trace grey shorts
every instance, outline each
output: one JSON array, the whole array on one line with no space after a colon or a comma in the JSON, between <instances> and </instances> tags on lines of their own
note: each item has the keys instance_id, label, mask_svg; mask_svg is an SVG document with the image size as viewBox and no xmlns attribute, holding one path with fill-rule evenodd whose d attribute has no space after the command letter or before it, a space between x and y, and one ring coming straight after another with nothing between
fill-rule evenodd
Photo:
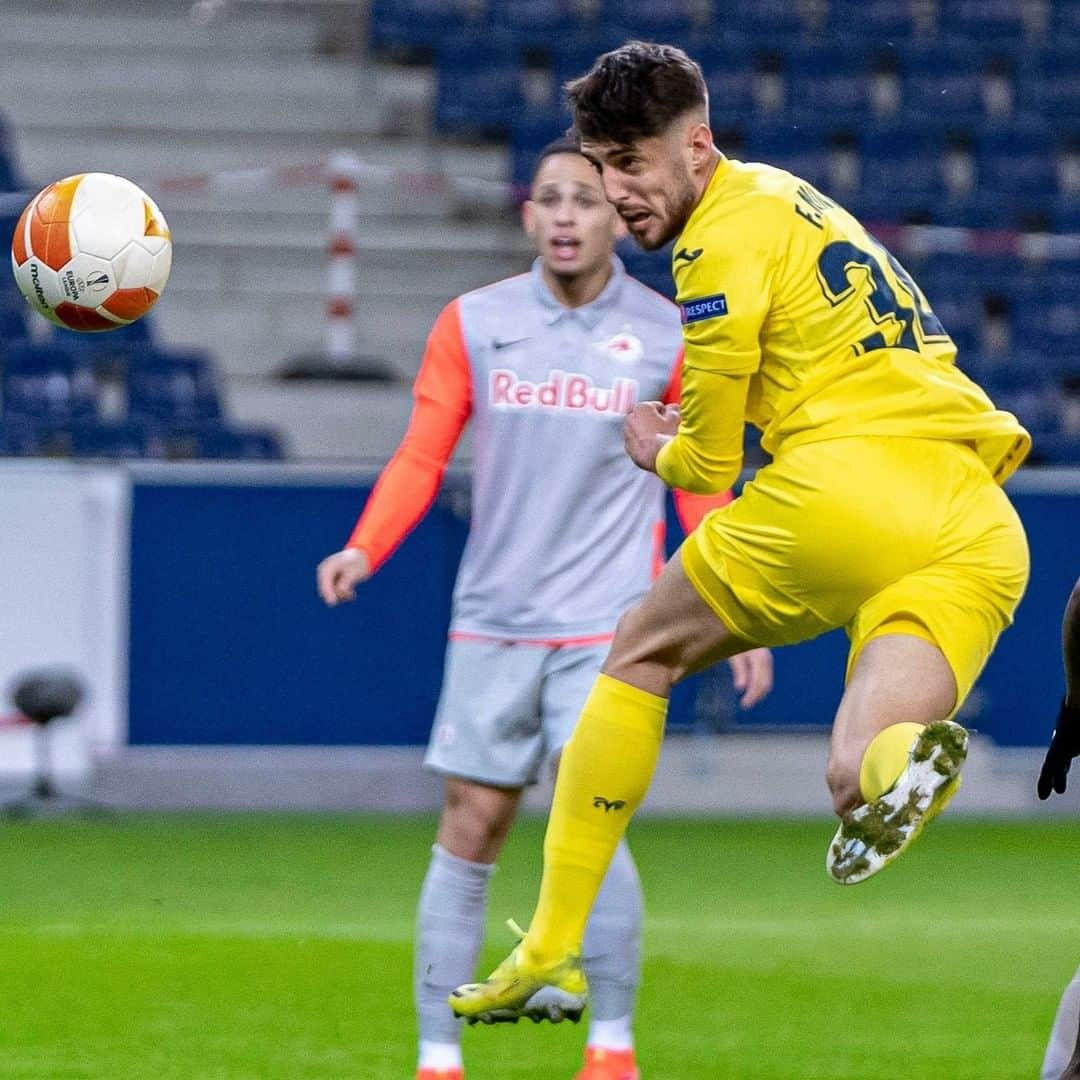
<instances>
[{"instance_id":1,"label":"grey shorts","mask_svg":"<svg viewBox=\"0 0 1080 1080\"><path fill-rule=\"evenodd\" d=\"M608 645L558 646L511 642L452 640L448 645L442 690L424 764L434 771L494 786L520 787L537 782L544 764L567 742L608 650Z\"/></svg>"}]
</instances>

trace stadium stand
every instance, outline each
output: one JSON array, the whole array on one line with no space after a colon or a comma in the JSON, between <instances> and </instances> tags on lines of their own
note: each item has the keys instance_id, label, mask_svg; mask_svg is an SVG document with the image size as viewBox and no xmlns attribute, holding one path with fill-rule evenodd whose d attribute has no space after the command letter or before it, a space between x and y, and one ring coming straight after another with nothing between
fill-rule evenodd
<instances>
[{"instance_id":1,"label":"stadium stand","mask_svg":"<svg viewBox=\"0 0 1080 1080\"><path fill-rule=\"evenodd\" d=\"M9 274L1 273L0 284L0 456L44 456L83 459L199 458L267 460L285 457L281 439L274 431L231 426L224 420L214 358L201 350L169 348L156 338L152 316L107 334L83 334L42 325L31 340L28 308ZM11 136L4 118L0 115L0 192L19 190L23 182L16 167ZM121 415L106 415L110 383L123 385ZM13 215L0 215L0 232L10 238L17 220Z\"/></svg>"},{"instance_id":2,"label":"stadium stand","mask_svg":"<svg viewBox=\"0 0 1080 1080\"><path fill-rule=\"evenodd\" d=\"M177 423L165 426L161 433L165 443L165 457L171 460L226 460L265 461L280 460L285 456L277 432L267 427L205 422L196 424Z\"/></svg>"},{"instance_id":3,"label":"stadium stand","mask_svg":"<svg viewBox=\"0 0 1080 1080\"><path fill-rule=\"evenodd\" d=\"M93 419L98 416L98 388L91 366L65 349L23 341L9 343L5 348L3 360L2 386L5 417L55 427Z\"/></svg>"},{"instance_id":4,"label":"stadium stand","mask_svg":"<svg viewBox=\"0 0 1080 1080\"><path fill-rule=\"evenodd\" d=\"M99 421L72 425L70 431L70 454L77 459L152 459L165 457L165 442L157 430L137 420Z\"/></svg>"},{"instance_id":5,"label":"stadium stand","mask_svg":"<svg viewBox=\"0 0 1080 1080\"><path fill-rule=\"evenodd\" d=\"M220 421L222 414L221 402L214 370L207 357L195 351L176 351L161 353L150 349L136 355L126 368L127 415L147 422L196 424L207 421Z\"/></svg>"},{"instance_id":6,"label":"stadium stand","mask_svg":"<svg viewBox=\"0 0 1080 1080\"><path fill-rule=\"evenodd\" d=\"M21 185L9 122L0 111L0 193L15 191L19 189ZM0 218L0 224L4 220Z\"/></svg>"},{"instance_id":7,"label":"stadium stand","mask_svg":"<svg viewBox=\"0 0 1080 1080\"><path fill-rule=\"evenodd\" d=\"M958 345L960 361L983 379L990 393L1016 409L1047 447L1033 461L1077 461L1077 332L1080 328L1080 242L1057 244L1048 259L1042 237L1080 232L1080 4L1062 0L1043 5L1011 0L942 0L938 4L834 0L805 4L741 2L709 4L633 5L611 1L586 8L595 15L583 35L571 4L543 4L548 32L541 42L550 51L551 106L511 111L511 176L522 191L539 147L567 125L557 88L587 67L599 51L633 35L683 42L701 62L709 82L713 125L722 148L736 156L767 161L796 172L849 207L872 226L929 225L980 231L975 251L938 237L938 248L903 253ZM672 291L665 257L620 247L629 270L666 295Z\"/></svg>"},{"instance_id":8,"label":"stadium stand","mask_svg":"<svg viewBox=\"0 0 1080 1080\"><path fill-rule=\"evenodd\" d=\"M677 41L699 58L709 81L713 122L721 147L736 156L769 161L800 174L894 242L958 343L961 363L983 372L989 392L1008 395L1035 428L1061 432L1058 460L1080 426L1077 406L1080 243L1065 240L1080 233L1080 8L1074 0L804 0L647 0L374 0L367 13L367 39L372 55L431 68L431 127L446 145L505 148L512 185L522 194L539 148L567 127L560 87L602 51L633 35ZM95 379L122 383L134 418L154 424L202 421L222 423L221 394L184 400L165 391L150 404L143 386L167 387L168 352L148 321L112 335L55 334L57 347L90 366ZM0 295L0 350L18 352L28 332L25 311L5 281ZM622 247L629 269L668 296L672 287L665 256ZM0 191L19 182L9 140L0 122ZM917 230L901 235L897 227L921 225L958 230L920 238ZM212 370L213 360L204 354L191 369ZM1006 377L1001 354L1017 357ZM1029 393L1017 389L1014 376L1028 381Z\"/></svg>"},{"instance_id":9,"label":"stadium stand","mask_svg":"<svg viewBox=\"0 0 1080 1080\"><path fill-rule=\"evenodd\" d=\"M150 318L108 335L82 335L58 330L43 342L28 339L22 298L5 286L0 292L0 381L4 406L0 414L0 455L119 459L213 459L277 460L286 456L280 435L269 429L233 425L225 420L215 363L207 353L192 349L167 348L153 340ZM104 403L117 396L109 391L118 387L120 407L109 410Z\"/></svg>"}]
</instances>

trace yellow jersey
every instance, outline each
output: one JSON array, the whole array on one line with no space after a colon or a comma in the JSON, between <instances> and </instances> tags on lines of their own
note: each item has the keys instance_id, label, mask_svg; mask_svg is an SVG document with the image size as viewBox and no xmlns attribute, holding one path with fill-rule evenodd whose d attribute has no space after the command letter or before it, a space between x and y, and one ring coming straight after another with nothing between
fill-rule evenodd
<instances>
[{"instance_id":1,"label":"yellow jersey","mask_svg":"<svg viewBox=\"0 0 1080 1080\"><path fill-rule=\"evenodd\" d=\"M973 445L999 484L1021 464L1030 447L1030 436L1011 413L997 410L985 392L955 366L956 348L909 273L851 214L794 175L767 165L721 158L705 191L674 247L673 270L682 317L685 346L680 430L659 453L656 470L668 484L703 491L729 480L735 444L740 465L743 418L763 430L762 446L771 454L804 443L847 436L904 436L965 442Z\"/></svg>"}]
</instances>

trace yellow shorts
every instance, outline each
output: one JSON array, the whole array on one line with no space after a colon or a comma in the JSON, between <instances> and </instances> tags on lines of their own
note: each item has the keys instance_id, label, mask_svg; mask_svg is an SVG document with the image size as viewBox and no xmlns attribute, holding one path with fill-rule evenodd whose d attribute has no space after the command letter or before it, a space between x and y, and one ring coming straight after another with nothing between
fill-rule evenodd
<instances>
[{"instance_id":1,"label":"yellow shorts","mask_svg":"<svg viewBox=\"0 0 1080 1080\"><path fill-rule=\"evenodd\" d=\"M1010 624L1027 583L1030 559L1020 518L975 452L963 444L917 438L850 437L803 445L781 454L759 472L733 503L708 515L681 548L681 564L700 595L737 636L761 646L796 644L843 625L851 639L848 673L865 642L885 632L915 633L938 645L956 676L959 707L971 689L1002 631Z\"/></svg>"}]
</instances>

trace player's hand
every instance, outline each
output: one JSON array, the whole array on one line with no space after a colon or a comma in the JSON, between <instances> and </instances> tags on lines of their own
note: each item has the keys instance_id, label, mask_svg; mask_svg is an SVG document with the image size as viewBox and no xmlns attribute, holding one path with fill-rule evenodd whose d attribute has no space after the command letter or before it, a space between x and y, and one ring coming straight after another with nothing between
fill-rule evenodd
<instances>
[{"instance_id":1,"label":"player's hand","mask_svg":"<svg viewBox=\"0 0 1080 1080\"><path fill-rule=\"evenodd\" d=\"M742 695L739 703L742 708L747 709L751 708L765 698L773 689L773 658L770 650L766 648L757 648L731 657L729 661L732 672L735 689Z\"/></svg>"},{"instance_id":2,"label":"player's hand","mask_svg":"<svg viewBox=\"0 0 1080 1080\"><path fill-rule=\"evenodd\" d=\"M1040 800L1048 799L1052 791L1061 794L1066 791L1067 777L1073 758L1080 754L1080 709L1071 707L1063 701L1059 714L1056 727L1046 754L1038 780L1037 789Z\"/></svg>"},{"instance_id":3,"label":"player's hand","mask_svg":"<svg viewBox=\"0 0 1080 1080\"><path fill-rule=\"evenodd\" d=\"M636 405L627 416L624 425L624 443L627 454L636 465L646 471L655 472L656 457L664 443L677 433L680 416L679 408L675 405L664 405L659 402L644 402Z\"/></svg>"},{"instance_id":4,"label":"player's hand","mask_svg":"<svg viewBox=\"0 0 1080 1080\"><path fill-rule=\"evenodd\" d=\"M329 556L320 562L317 568L317 586L320 597L329 606L334 606L339 603L353 600L355 596L355 587L370 576L371 570L367 556L362 551L352 548L347 548Z\"/></svg>"}]
</instances>

